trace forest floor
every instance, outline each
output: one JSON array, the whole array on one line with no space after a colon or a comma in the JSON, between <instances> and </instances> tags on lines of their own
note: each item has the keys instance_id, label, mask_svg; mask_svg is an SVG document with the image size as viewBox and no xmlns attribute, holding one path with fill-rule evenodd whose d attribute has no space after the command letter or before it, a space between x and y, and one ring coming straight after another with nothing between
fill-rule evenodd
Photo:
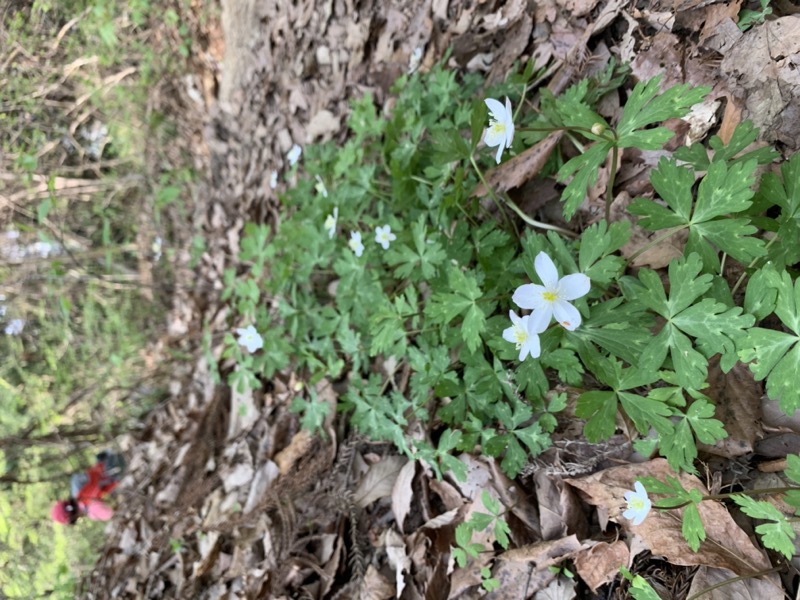
<instances>
[{"instance_id":1,"label":"forest floor","mask_svg":"<svg viewBox=\"0 0 800 600\"><path fill-rule=\"evenodd\" d=\"M238 267L243 224L254 221L277 227L282 220L278 195L287 183L270 186L271 172L284 172L289 148L322 140L345 140L349 102L371 92L379 109L391 110L390 88L421 48L420 69L428 69L452 50L446 64L457 71L483 71L488 82L501 82L518 62L550 67L544 84L555 93L616 61L630 64L631 77L619 94L608 94L601 112L614 118L633 84L663 74L663 89L679 83L709 86L713 91L689 119L666 124L683 139L702 140L715 133L725 141L744 118L754 120L761 138L788 157L799 146L800 15L790 2L772 2L773 15L743 33L736 25L744 1L516 0L461 1L457 0L301 0L297 2L223 3L220 21L197 19L192 24L194 107L174 106L198 169L204 174L183 241L176 225L176 247L189 243L193 231L202 230L207 248L196 268L178 254L175 265L178 281L165 347L192 357L172 373L169 400L150 413L141 430L126 440L129 468L101 558L82 586L85 598L393 598L625 598L631 592L618 573L620 563L646 578L664 598L684 599L723 580L769 570L777 564L752 537L753 521L732 518L726 509L703 515L710 543L690 554L680 540L661 534L656 523L623 537L606 527L622 465L635 476L631 445L623 433L602 444L591 444L566 423L554 436L555 446L532 461L515 481L508 480L494 462L467 456L469 481L439 480L385 443L374 443L352 431L341 414L331 413L324 437L307 435L290 407L300 375L287 371L243 394L223 383L234 366L222 357L223 335L231 331L230 308L222 298L224 270ZM798 422L778 419L748 369L738 367L726 374L713 369L708 396L722 401L717 415L730 434L726 444L703 449L708 489L775 475L753 461L781 461L800 437ZM515 548L504 552L487 537L485 550L464 569L451 564L455 525L477 508L476 490L490 484L507 507ZM661 154L637 151L625 154L615 183L616 203L647 193L647 175ZM555 215L560 188L552 179L529 183L522 164L517 193L537 198L526 209L567 228ZM721 588L728 597L778 598L793 585L791 565L783 582L778 574L745 579ZM665 244L641 255L635 264L663 269L681 250ZM493 592L482 591L480 570L487 566L502 586ZM590 192L586 220L602 211L602 202ZM666 461L648 462L649 475L668 474ZM334 406L337 390L328 385L317 392ZM593 190L603 190L608 169Z\"/></svg>"}]
</instances>

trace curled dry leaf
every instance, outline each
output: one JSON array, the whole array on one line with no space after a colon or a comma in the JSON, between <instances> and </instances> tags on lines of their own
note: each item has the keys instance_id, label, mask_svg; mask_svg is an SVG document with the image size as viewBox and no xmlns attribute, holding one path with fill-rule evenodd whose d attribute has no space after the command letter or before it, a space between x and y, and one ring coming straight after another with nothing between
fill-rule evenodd
<instances>
[{"instance_id":1,"label":"curled dry leaf","mask_svg":"<svg viewBox=\"0 0 800 600\"><path fill-rule=\"evenodd\" d=\"M399 529L403 533L403 523L406 517L409 512L413 495L412 483L415 475L416 461L409 461L401 468L393 487L391 496L392 502L392 509Z\"/></svg>"},{"instance_id":2,"label":"curled dry leaf","mask_svg":"<svg viewBox=\"0 0 800 600\"><path fill-rule=\"evenodd\" d=\"M399 456L389 456L371 466L354 493L353 499L357 506L364 508L376 500L391 495L396 480L407 459Z\"/></svg>"},{"instance_id":3,"label":"curled dry leaf","mask_svg":"<svg viewBox=\"0 0 800 600\"><path fill-rule=\"evenodd\" d=\"M597 588L615 579L619 572L620 568L629 564L630 555L627 545L621 539L612 543L600 542L589 548L582 549L576 556L574 562L577 573L590 588L595 593Z\"/></svg>"},{"instance_id":4,"label":"curled dry leaf","mask_svg":"<svg viewBox=\"0 0 800 600\"><path fill-rule=\"evenodd\" d=\"M497 193L502 193L514 188L518 187L539 173L543 168L553 151L557 146L563 136L563 132L557 131L551 133L545 138L520 154L492 169L485 176L488 185ZM483 184L479 184L473 193L473 196L482 197L486 195L487 191Z\"/></svg>"},{"instance_id":5,"label":"curled dry leaf","mask_svg":"<svg viewBox=\"0 0 800 600\"><path fill-rule=\"evenodd\" d=\"M704 495L709 493L697 478L684 473L679 476L664 459L656 459L646 463L626 465L605 470L580 479L564 480L583 492L587 501L616 521L625 529L630 529L641 538L653 554L662 556L673 564L685 566L703 565L728 569L739 575L745 575L771 567L769 560L752 542L747 534L737 525L724 505L715 501L702 501L698 507L707 537L697 552L692 551L682 535L682 509L661 511L654 508L640 525L632 528L629 522L621 516L626 505L624 494L634 488L634 482L650 475L664 482L668 476L678 478L685 489L697 489Z\"/></svg>"}]
</instances>

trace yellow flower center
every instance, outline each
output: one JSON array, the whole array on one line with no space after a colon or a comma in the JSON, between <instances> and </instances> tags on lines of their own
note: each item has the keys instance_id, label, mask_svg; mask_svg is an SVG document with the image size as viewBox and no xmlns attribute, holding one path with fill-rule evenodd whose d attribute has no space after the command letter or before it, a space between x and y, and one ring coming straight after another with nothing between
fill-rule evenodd
<instances>
[{"instance_id":1,"label":"yellow flower center","mask_svg":"<svg viewBox=\"0 0 800 600\"><path fill-rule=\"evenodd\" d=\"M636 497L631 499L628 503L629 508L634 510L639 511L643 510L645 506L644 500L640 498Z\"/></svg>"},{"instance_id":2,"label":"yellow flower center","mask_svg":"<svg viewBox=\"0 0 800 600\"><path fill-rule=\"evenodd\" d=\"M548 302L552 303L558 300L558 296L557 293L550 291L545 291L542 295L543 299Z\"/></svg>"},{"instance_id":3,"label":"yellow flower center","mask_svg":"<svg viewBox=\"0 0 800 600\"><path fill-rule=\"evenodd\" d=\"M493 122L490 127L493 133L505 133L506 129L506 127L503 123L497 122Z\"/></svg>"},{"instance_id":4,"label":"yellow flower center","mask_svg":"<svg viewBox=\"0 0 800 600\"><path fill-rule=\"evenodd\" d=\"M524 343L526 343L528 339L528 334L525 330L520 327L516 327L514 331L514 336L516 343L516 349L520 349Z\"/></svg>"}]
</instances>

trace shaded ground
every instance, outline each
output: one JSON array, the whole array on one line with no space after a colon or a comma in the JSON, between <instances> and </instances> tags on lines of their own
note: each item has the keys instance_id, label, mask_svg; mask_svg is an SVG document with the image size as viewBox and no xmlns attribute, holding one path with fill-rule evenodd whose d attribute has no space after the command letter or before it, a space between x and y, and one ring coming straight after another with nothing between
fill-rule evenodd
<instances>
[{"instance_id":1,"label":"shaded ground","mask_svg":"<svg viewBox=\"0 0 800 600\"><path fill-rule=\"evenodd\" d=\"M217 381L208 361L220 359L222 335L233 327L221 297L223 269L238 266L240 228L251 220L278 226L280 219L269 175L284 168L284 157L292 145L340 138L349 100L371 90L379 107L388 99L388 86L407 69L415 49L423 48L422 68L432 65L452 46L451 67L486 71L489 81L503 80L516 59L550 66L545 84L556 92L607 65L612 56L631 65L634 81L665 72L667 86L682 82L713 87L713 93L691 121L671 124L681 138L704 139L710 130L727 136L743 118L755 118L764 139L789 154L800 140L796 110L799 16L783 16L743 35L733 22L742 3L563 0L544 2L366 1L307 2L281 7L269 2L223 9L222 24L195 25L194 34L205 53L195 52L195 77L202 101L184 105L186 138L193 140L198 165L207 173L206 184L198 187L194 224L205 232L207 249L196 269L188 269L188 254L179 261L179 282L167 346L188 352L195 359L175 367L170 400L150 415L141 433L128 440L130 468L103 556L82 587L86 598L267 598L271 597L390 598L397 594L396 572L405 574L405 598L473 597L480 594L480 566L490 566L503 586L489 597L527 598L549 589L549 597L627 597L626 587L614 581L620 561L649 578L666 597L684 598L722 578L769 568L771 562L726 515L708 516L721 524L710 535L735 540L736 558L706 552L681 560L655 560L599 533L594 505L606 516L636 476L635 467L618 476L609 467L627 462L632 450L623 434L602 445L588 445L575 423L563 422L554 448L535 460L517 482L508 481L494 464L468 458L470 482L439 481L383 444L374 444L353 434L338 418L327 422L328 440L310 438L289 411L296 381L289 372L244 395ZM718 479L756 477L748 461L754 452L780 460L786 448L767 449L775 429L761 411L761 389L745 369L719 374L713 388L724 401L732 444L708 450ZM477 482L490 482L507 507L516 553L499 557L487 551L467 569L453 569L449 553L455 526L480 507ZM558 190L551 180L531 180L522 173L518 202L542 220L554 219ZM647 172L660 154L631 153L618 174L617 203L646 192ZM754 598L780 597L778 576L745 584ZM601 213L605 173L578 220L590 221ZM661 268L673 256L668 248L642 255L638 263ZM655 555L674 556L681 550L657 545L655 531L638 532ZM547 569L569 559L579 577L576 584ZM612 94L602 112L613 119L625 99ZM334 405L338 390L323 381L317 392ZM207 349L201 341L204 324L213 333ZM223 382L233 366L222 361L220 373ZM792 7L780 5L776 15L789 15ZM643 231L631 254L647 240Z\"/></svg>"}]
</instances>

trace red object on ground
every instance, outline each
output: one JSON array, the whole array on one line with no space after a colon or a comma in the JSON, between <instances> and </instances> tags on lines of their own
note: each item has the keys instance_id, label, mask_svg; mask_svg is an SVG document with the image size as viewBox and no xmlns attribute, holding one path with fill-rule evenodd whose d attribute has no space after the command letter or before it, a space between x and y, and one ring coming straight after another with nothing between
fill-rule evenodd
<instances>
[{"instance_id":1,"label":"red object on ground","mask_svg":"<svg viewBox=\"0 0 800 600\"><path fill-rule=\"evenodd\" d=\"M80 516L87 516L93 520L107 521L113 516L113 510L107 505L102 500L112 492L118 484L126 463L120 454L105 452L98 455L98 462L83 473L76 473L71 478L71 497L67 500L58 501L51 509L51 518L56 522L63 524L74 524Z\"/></svg>"}]
</instances>

